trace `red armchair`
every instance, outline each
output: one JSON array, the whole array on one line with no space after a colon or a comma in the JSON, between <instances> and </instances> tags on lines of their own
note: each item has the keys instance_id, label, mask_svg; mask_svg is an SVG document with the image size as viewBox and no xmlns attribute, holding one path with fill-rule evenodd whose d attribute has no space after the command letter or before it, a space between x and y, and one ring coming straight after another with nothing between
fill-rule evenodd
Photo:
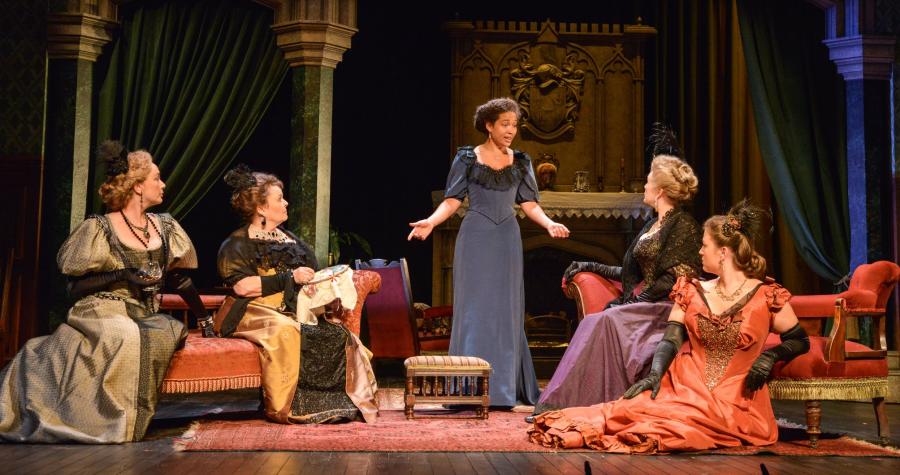
<instances>
[{"instance_id":1,"label":"red armchair","mask_svg":"<svg viewBox=\"0 0 900 475\"><path fill-rule=\"evenodd\" d=\"M576 301L579 323L587 315L603 311L609 302L619 297L622 293L622 287L619 281L610 280L590 272L580 272L569 281L563 280L562 284L563 292L567 297Z\"/></svg>"},{"instance_id":2,"label":"red armchair","mask_svg":"<svg viewBox=\"0 0 900 475\"><path fill-rule=\"evenodd\" d=\"M405 358L418 355L424 352L440 353L448 351L452 318L452 306L430 307L423 304L413 304L408 267L405 257L399 260L388 263L383 259L373 259L368 262L357 260L354 266L358 269L364 269L380 275L382 280L382 291L366 301L365 310L369 340L368 347L376 358Z\"/></svg>"},{"instance_id":3,"label":"red armchair","mask_svg":"<svg viewBox=\"0 0 900 475\"><path fill-rule=\"evenodd\" d=\"M184 347L174 353L161 387L161 393L190 393L261 387L261 372L257 347L249 341L238 338L202 338L198 330L191 330ZM341 319L348 330L359 334L362 309L368 295L379 291L381 284L381 277L376 273L368 271L354 271L353 279L357 292L357 305L352 311L344 310ZM163 294L160 303L160 310L174 315L187 311L187 305L179 296L172 294ZM219 308L225 299L225 295L202 295L201 299L207 309L213 312Z\"/></svg>"},{"instance_id":4,"label":"red armchair","mask_svg":"<svg viewBox=\"0 0 900 475\"><path fill-rule=\"evenodd\" d=\"M875 410L878 434L883 442L889 438L889 429L884 399L888 394L888 371L886 357L885 315L887 300L900 278L900 266L890 261L879 261L874 263L861 265L854 271L848 290L839 294L819 295L796 295L791 300L791 306L810 335L810 351L785 364L776 365L769 385L772 399L806 400L807 432L813 447L820 434L820 400L848 400L871 399ZM848 318L873 317L873 349L845 339ZM834 317L832 329L828 337L821 334L825 317ZM780 341L777 335L770 335L766 347L776 346Z\"/></svg>"}]
</instances>

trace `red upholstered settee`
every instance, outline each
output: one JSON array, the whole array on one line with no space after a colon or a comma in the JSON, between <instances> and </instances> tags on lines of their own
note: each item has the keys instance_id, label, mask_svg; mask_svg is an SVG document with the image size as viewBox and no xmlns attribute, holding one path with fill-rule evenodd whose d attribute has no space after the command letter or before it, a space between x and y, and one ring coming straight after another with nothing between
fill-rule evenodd
<instances>
[{"instance_id":1,"label":"red upholstered settee","mask_svg":"<svg viewBox=\"0 0 900 475\"><path fill-rule=\"evenodd\" d=\"M257 348L249 341L237 338L202 338L198 330L191 330L183 349L176 351L172 358L162 384L161 393L191 393L261 387L261 373ZM369 271L354 271L353 278L358 297L356 307L351 311L344 310L341 318L346 328L359 336L362 309L367 296L378 291L381 285L381 278L377 273ZM181 298L172 294L162 294L160 311L176 314L187 311L187 306ZM208 310L213 312L221 306L226 296L220 295L202 295L201 299Z\"/></svg>"},{"instance_id":2,"label":"red upholstered settee","mask_svg":"<svg viewBox=\"0 0 900 475\"><path fill-rule=\"evenodd\" d=\"M885 323L887 302L900 277L900 266L890 261L878 261L873 263L860 265L854 271L847 291L838 294L793 296L791 306L810 335L811 350L786 364L780 363L776 365L769 383L771 397L775 399L806 400L807 432L814 447L821 432L820 425L820 400L850 400L871 399L875 410L878 435L884 443L890 436L884 400L888 393L888 376ZM846 328L849 318L873 317L873 348L846 339ZM824 317L833 317L832 329L829 335L822 334ZM780 340L776 335L770 335L766 346L778 345Z\"/></svg>"},{"instance_id":3,"label":"red upholstered settee","mask_svg":"<svg viewBox=\"0 0 900 475\"><path fill-rule=\"evenodd\" d=\"M811 350L788 363L778 362L769 383L770 394L773 399L804 400L807 405L807 432L814 447L820 434L820 400L848 400L871 399L875 409L879 437L884 441L890 436L884 403L888 390L886 353L885 320L886 304L900 277L900 267L890 261L879 261L874 263L861 265L854 271L848 290L840 294L818 295L795 295L791 300L791 306L810 335ZM606 304L620 293L614 283L592 273L578 273L564 288L565 295L576 300L579 318L602 311ZM874 317L874 349L846 339L846 323L848 318ZM820 334L825 316L834 318L832 329L829 335ZM767 341L767 348L781 343L778 335L771 334Z\"/></svg>"}]
</instances>

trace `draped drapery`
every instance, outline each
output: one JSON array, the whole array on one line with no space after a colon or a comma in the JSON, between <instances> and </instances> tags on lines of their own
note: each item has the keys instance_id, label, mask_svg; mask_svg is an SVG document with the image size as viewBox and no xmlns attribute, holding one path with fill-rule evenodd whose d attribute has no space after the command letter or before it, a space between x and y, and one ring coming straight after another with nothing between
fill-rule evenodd
<instances>
[{"instance_id":1,"label":"draped drapery","mask_svg":"<svg viewBox=\"0 0 900 475\"><path fill-rule=\"evenodd\" d=\"M763 158L781 211L803 259L819 275L836 283L849 272L849 221L847 200L846 151L842 109L843 87L823 45L825 22L821 11L807 3L766 0L738 0L739 15L750 89Z\"/></svg>"},{"instance_id":2,"label":"draped drapery","mask_svg":"<svg viewBox=\"0 0 900 475\"><path fill-rule=\"evenodd\" d=\"M794 236L795 231L788 221L795 219L782 202L778 182L769 175L782 172L766 167L758 129L758 119L751 93L753 78L748 71L737 0L677 1L659 2L655 23L659 32L655 60L652 64L656 83L654 89L656 110L647 112L649 117L671 124L681 137L686 159L692 166L700 179L700 194L694 199L693 213L701 220L712 214L719 214L744 197L764 208L772 208L775 219L773 235L764 234L757 244L769 264L768 273L796 294L832 291L829 282L836 280L829 274L820 274L803 253L806 245ZM791 16L792 21L804 24L807 30L825 27L819 11L813 8L813 14L819 13L818 18ZM823 188L808 196L816 197L832 191ZM834 141L844 136L841 128L833 132ZM835 143L836 151L841 154L842 144ZM828 63L827 52L823 58L814 58ZM839 110L827 113L841 116ZM807 44L816 40L804 39ZM834 103L843 104L839 98Z\"/></svg>"},{"instance_id":3,"label":"draped drapery","mask_svg":"<svg viewBox=\"0 0 900 475\"><path fill-rule=\"evenodd\" d=\"M166 185L166 201L160 208L182 220L224 173L256 128L288 71L288 66L273 39L271 10L247 1L167 1L147 1L124 6L121 34L108 57L103 58L98 70L101 75L97 112L97 142L110 138L120 140L130 149L144 148L154 156ZM102 165L93 171L94 189L98 189L105 177ZM98 198L93 198L93 211L102 209Z\"/></svg>"}]
</instances>

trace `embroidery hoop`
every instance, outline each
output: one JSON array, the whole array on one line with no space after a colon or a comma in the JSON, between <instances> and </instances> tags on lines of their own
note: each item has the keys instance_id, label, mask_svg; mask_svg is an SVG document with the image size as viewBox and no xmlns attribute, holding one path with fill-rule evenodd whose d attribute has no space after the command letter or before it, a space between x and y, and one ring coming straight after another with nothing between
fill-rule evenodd
<instances>
[{"instance_id":1,"label":"embroidery hoop","mask_svg":"<svg viewBox=\"0 0 900 475\"><path fill-rule=\"evenodd\" d=\"M316 284L330 280L331 280L349 270L349 265L345 264L332 265L334 266L327 267L315 272L313 279L305 283L305 285Z\"/></svg>"}]
</instances>

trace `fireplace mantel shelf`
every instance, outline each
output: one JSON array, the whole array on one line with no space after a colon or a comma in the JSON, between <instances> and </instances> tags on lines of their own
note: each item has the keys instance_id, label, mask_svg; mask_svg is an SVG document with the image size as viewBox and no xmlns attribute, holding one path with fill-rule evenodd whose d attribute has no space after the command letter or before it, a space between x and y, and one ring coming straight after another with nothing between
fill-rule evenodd
<instances>
[{"instance_id":1,"label":"fireplace mantel shelf","mask_svg":"<svg viewBox=\"0 0 900 475\"><path fill-rule=\"evenodd\" d=\"M652 214L652 209L642 203L643 193L589 192L584 193L570 192L558 192L542 191L540 195L540 206L551 219L570 218L593 218L598 219L621 218L649 218ZM433 203L435 207L443 200L443 190L432 192ZM465 216L468 205L467 198L455 214L461 217ZM519 218L525 218L524 212L519 206L515 206L516 211Z\"/></svg>"}]
</instances>

